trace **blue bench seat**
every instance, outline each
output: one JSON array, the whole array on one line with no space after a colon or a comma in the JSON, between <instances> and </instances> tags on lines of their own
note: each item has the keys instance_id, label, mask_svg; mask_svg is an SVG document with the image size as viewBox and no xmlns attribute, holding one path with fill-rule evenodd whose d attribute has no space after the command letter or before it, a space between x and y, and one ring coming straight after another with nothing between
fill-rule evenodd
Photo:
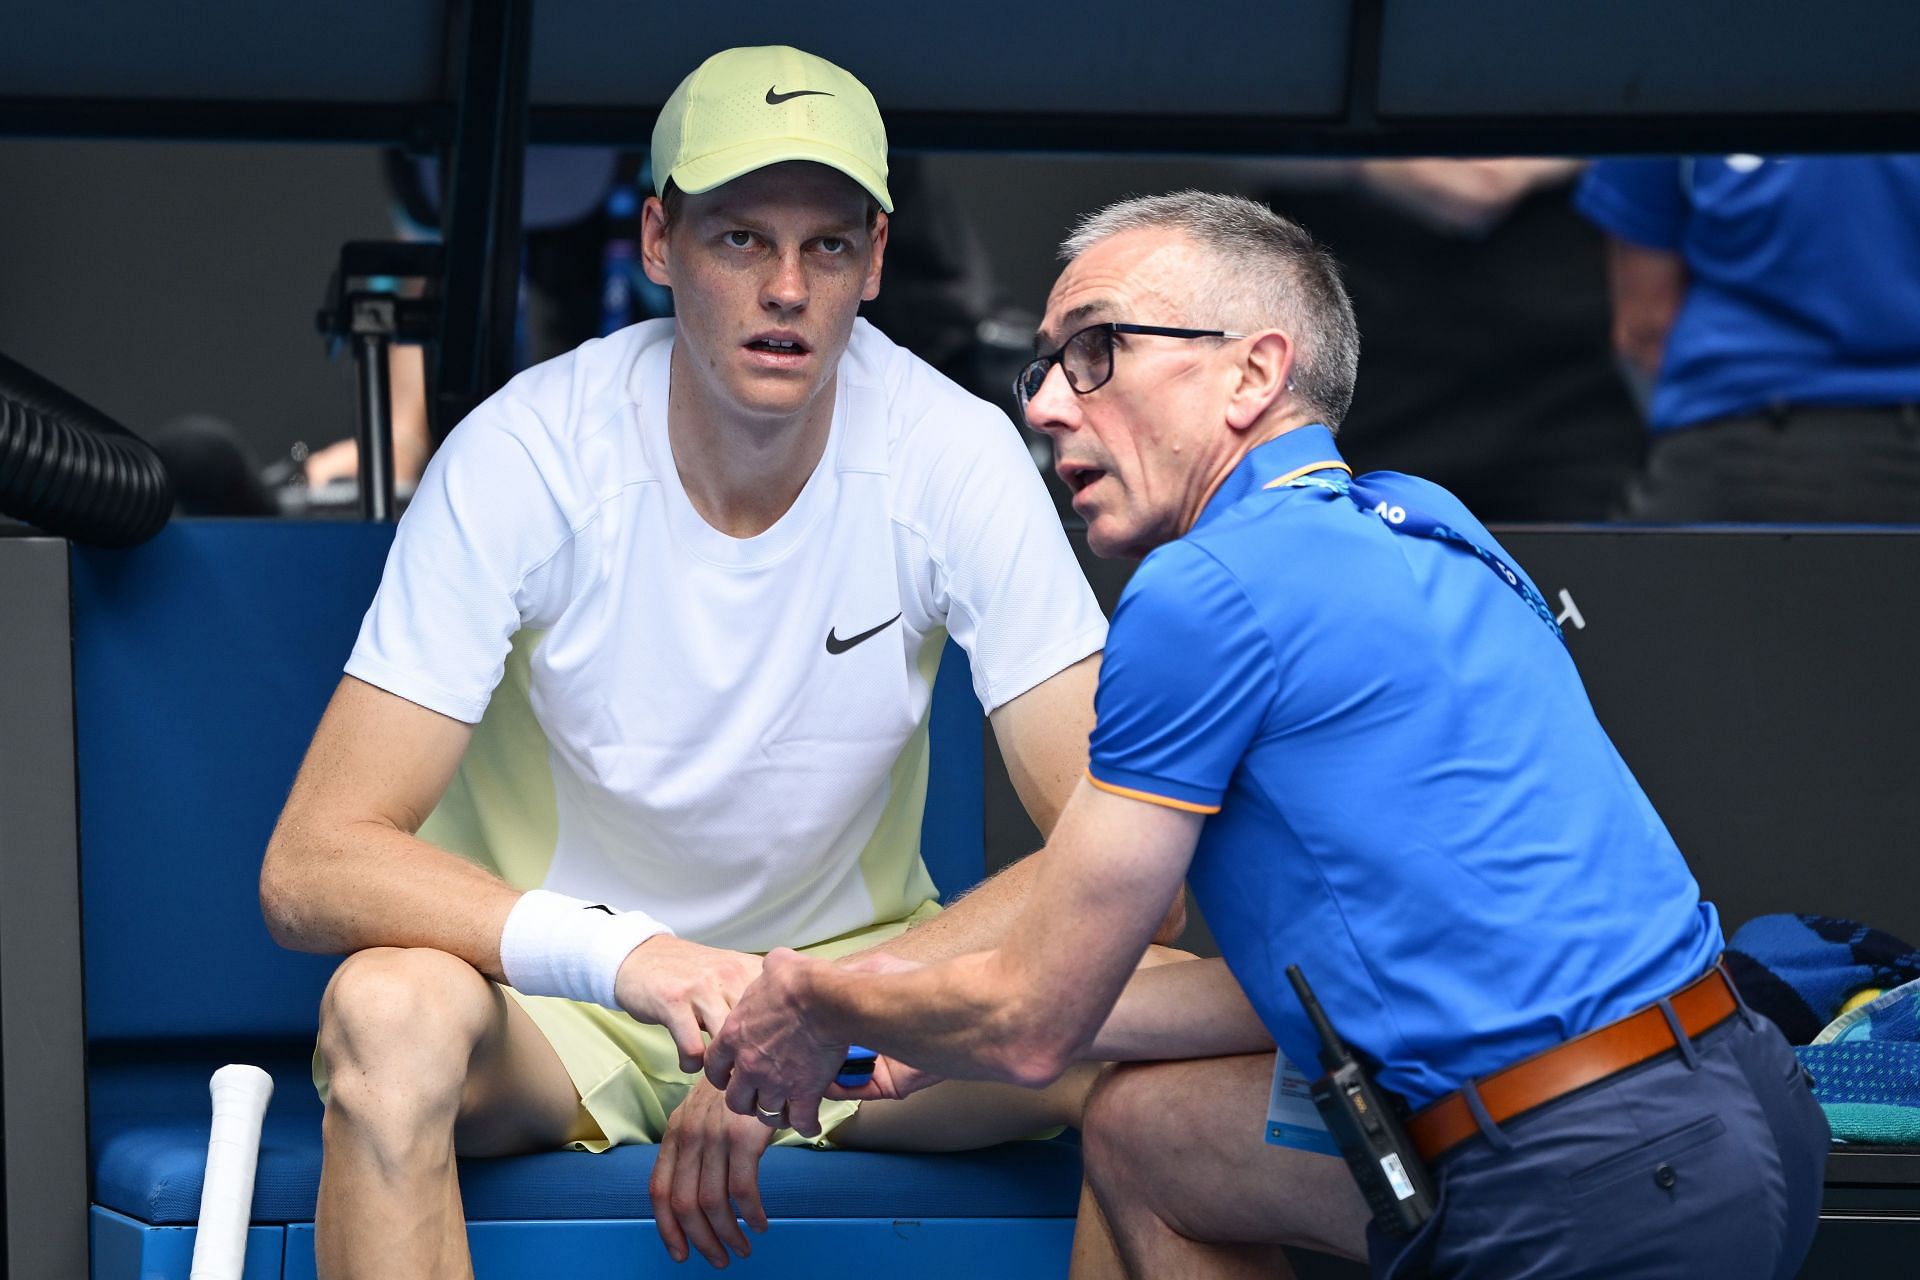
<instances>
[{"instance_id":1,"label":"blue bench seat","mask_svg":"<svg viewBox=\"0 0 1920 1280\"><path fill-rule=\"evenodd\" d=\"M209 1131L208 1077L237 1049L270 1071L275 1081L256 1177L252 1220L264 1224L311 1223L320 1173L320 1104L308 1077L308 1048L224 1046L221 1053L142 1050L122 1061L116 1052L95 1063L89 1080L96 1203L128 1217L160 1226L190 1225L196 1220ZM770 1218L978 1219L1072 1217L1079 1190L1078 1150L1069 1140L1012 1144L940 1157L795 1148L771 1148L762 1164L762 1196ZM561 1152L460 1162L463 1203L471 1221L649 1218L648 1189L656 1148L618 1147L601 1155Z\"/></svg>"}]
</instances>

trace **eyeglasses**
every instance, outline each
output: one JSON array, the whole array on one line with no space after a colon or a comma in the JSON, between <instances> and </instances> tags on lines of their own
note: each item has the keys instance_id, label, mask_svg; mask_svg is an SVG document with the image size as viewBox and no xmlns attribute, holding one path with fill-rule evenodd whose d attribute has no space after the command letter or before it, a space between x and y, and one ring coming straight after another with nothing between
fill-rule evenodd
<instances>
[{"instance_id":1,"label":"eyeglasses","mask_svg":"<svg viewBox=\"0 0 1920 1280\"><path fill-rule=\"evenodd\" d=\"M1114 334L1145 335L1186 339L1214 338L1237 339L1247 335L1227 331L1157 326L1115 322L1104 322L1088 326L1071 335L1061 347L1053 353L1039 356L1023 367L1014 382L1015 394L1023 415L1029 402L1040 390L1054 364L1060 363L1070 388L1077 394L1087 394L1106 384L1114 374Z\"/></svg>"}]
</instances>

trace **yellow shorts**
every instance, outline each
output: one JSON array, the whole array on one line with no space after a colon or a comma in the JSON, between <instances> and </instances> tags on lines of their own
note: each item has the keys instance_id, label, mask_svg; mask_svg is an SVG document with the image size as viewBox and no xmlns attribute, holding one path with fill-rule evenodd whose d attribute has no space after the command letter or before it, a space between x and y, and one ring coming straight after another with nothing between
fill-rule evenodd
<instances>
[{"instance_id":1,"label":"yellow shorts","mask_svg":"<svg viewBox=\"0 0 1920 1280\"><path fill-rule=\"evenodd\" d=\"M569 1149L598 1152L619 1144L657 1143L665 1132L667 1117L700 1077L681 1072L675 1044L666 1029L596 1005L554 997L525 995L505 986L501 987L529 1015L553 1047L579 1093L582 1105L598 1126L606 1140L567 1143ZM929 900L903 920L876 925L800 949L812 957L835 958L877 946L940 912L940 905ZM804 1139L790 1129L780 1131L774 1144L831 1148L830 1133L858 1110L859 1102L827 1101L820 1106L821 1136L815 1139ZM324 1102L328 1084L317 1050L313 1059L313 1080Z\"/></svg>"}]
</instances>

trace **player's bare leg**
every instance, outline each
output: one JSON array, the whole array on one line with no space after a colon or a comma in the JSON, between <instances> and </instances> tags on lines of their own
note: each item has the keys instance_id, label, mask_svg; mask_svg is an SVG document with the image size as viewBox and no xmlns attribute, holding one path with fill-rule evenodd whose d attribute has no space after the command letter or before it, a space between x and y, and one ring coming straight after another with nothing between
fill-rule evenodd
<instances>
[{"instance_id":1,"label":"player's bare leg","mask_svg":"<svg viewBox=\"0 0 1920 1280\"><path fill-rule=\"evenodd\" d=\"M1137 1276L1228 1277L1292 1275L1278 1244L1294 1244L1352 1258L1365 1258L1366 1207L1342 1160L1266 1144L1263 1127L1275 1058L1265 1055L1121 1066L1104 1076L1088 1105L1083 1144L1087 1175L1128 1274Z\"/></svg>"},{"instance_id":2,"label":"player's bare leg","mask_svg":"<svg viewBox=\"0 0 1920 1280\"><path fill-rule=\"evenodd\" d=\"M971 1150L1018 1138L1058 1125L1079 1126L1092 1088L1103 1066L1089 1062L1075 1066L1046 1089L1030 1090L1009 1085L972 1082L945 1082L900 1101L867 1103L832 1132L833 1142L852 1149L929 1152Z\"/></svg>"},{"instance_id":3,"label":"player's bare leg","mask_svg":"<svg viewBox=\"0 0 1920 1280\"><path fill-rule=\"evenodd\" d=\"M319 1049L329 1077L329 1099L323 1123L324 1159L316 1219L318 1273L327 1280L354 1280L375 1276L464 1277L472 1274L453 1153L491 1155L557 1147L569 1140L596 1134L560 1061L528 1016L495 985L460 959L434 950L382 948L356 953L341 964L322 1002Z\"/></svg>"}]
</instances>

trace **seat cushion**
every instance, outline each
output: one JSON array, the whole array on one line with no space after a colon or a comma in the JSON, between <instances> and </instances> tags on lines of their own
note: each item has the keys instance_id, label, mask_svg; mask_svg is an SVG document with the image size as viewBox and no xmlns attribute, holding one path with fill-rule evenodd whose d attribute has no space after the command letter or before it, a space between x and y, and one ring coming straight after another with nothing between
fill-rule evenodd
<instances>
[{"instance_id":1,"label":"seat cushion","mask_svg":"<svg viewBox=\"0 0 1920 1280\"><path fill-rule=\"evenodd\" d=\"M273 1074L276 1086L263 1131L252 1214L255 1223L312 1222L320 1170L320 1105L310 1082L307 1050L301 1045L152 1050L124 1047L100 1049L90 1071L91 1143L96 1203L151 1225L179 1225L196 1221L210 1126L209 1076L226 1061L253 1061ZM762 1197L770 1217L840 1218L1072 1217L1079 1193L1079 1150L1071 1140L1007 1144L979 1152L933 1155L770 1149L761 1166ZM651 1216L647 1187L656 1148L626 1146L601 1155L563 1152L459 1162L466 1216L472 1221L618 1219Z\"/></svg>"}]
</instances>

